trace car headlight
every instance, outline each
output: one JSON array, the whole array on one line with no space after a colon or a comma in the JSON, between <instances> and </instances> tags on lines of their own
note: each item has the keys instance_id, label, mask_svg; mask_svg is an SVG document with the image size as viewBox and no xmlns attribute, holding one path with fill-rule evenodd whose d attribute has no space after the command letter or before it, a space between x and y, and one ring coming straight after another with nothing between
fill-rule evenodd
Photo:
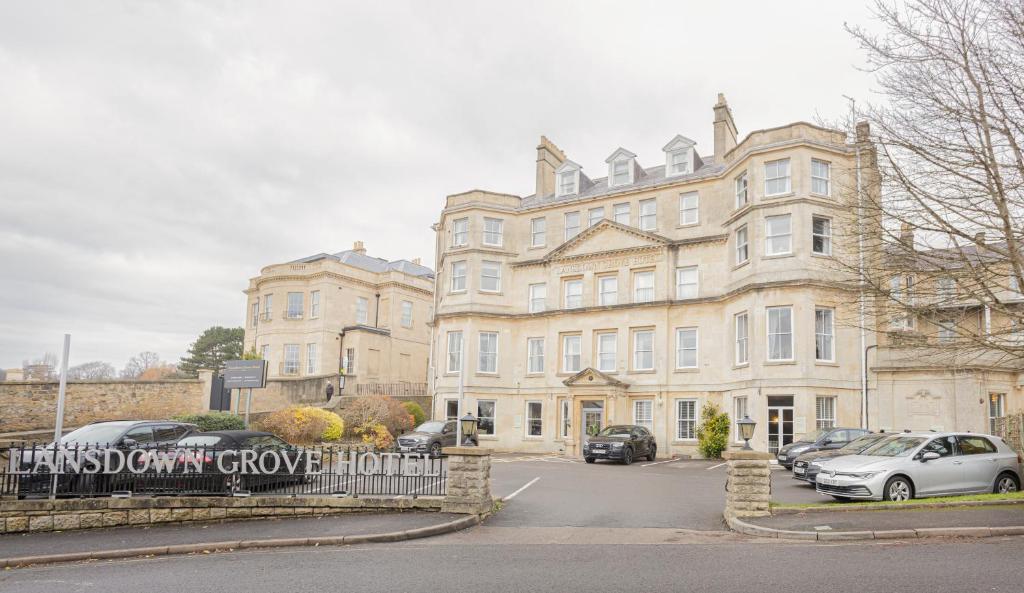
<instances>
[{"instance_id":1,"label":"car headlight","mask_svg":"<svg viewBox=\"0 0 1024 593\"><path fill-rule=\"evenodd\" d=\"M612 444L612 448L618 449L623 447L623 443L619 442Z\"/></svg>"},{"instance_id":2,"label":"car headlight","mask_svg":"<svg viewBox=\"0 0 1024 593\"><path fill-rule=\"evenodd\" d=\"M858 479L869 479L873 477L882 473L884 473L880 471L871 471L867 472L837 472L837 474Z\"/></svg>"},{"instance_id":3,"label":"car headlight","mask_svg":"<svg viewBox=\"0 0 1024 593\"><path fill-rule=\"evenodd\" d=\"M813 466L819 468L821 467L821 464L817 462L812 462L808 465Z\"/></svg>"}]
</instances>

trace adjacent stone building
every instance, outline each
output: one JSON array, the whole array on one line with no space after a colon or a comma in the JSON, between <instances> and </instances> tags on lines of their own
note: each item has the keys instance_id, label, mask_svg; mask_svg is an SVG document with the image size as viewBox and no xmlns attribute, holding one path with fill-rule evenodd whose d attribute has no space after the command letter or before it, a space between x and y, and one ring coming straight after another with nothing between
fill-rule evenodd
<instances>
[{"instance_id":1,"label":"adjacent stone building","mask_svg":"<svg viewBox=\"0 0 1024 593\"><path fill-rule=\"evenodd\" d=\"M426 394L434 273L417 260L389 261L367 255L362 241L357 241L352 249L332 254L323 253L263 268L258 276L250 280L247 295L245 350L253 350L269 362L269 376L281 379L346 374L346 385L343 395L367 395L422 396Z\"/></svg>"}]
</instances>

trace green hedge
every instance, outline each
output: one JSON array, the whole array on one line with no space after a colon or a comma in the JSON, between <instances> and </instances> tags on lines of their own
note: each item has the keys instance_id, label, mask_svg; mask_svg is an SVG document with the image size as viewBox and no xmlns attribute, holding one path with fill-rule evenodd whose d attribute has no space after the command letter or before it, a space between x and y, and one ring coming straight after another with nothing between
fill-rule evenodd
<instances>
[{"instance_id":1,"label":"green hedge","mask_svg":"<svg viewBox=\"0 0 1024 593\"><path fill-rule=\"evenodd\" d=\"M200 431L244 430L245 426L243 417L225 412L211 412L204 414L190 414L174 416L172 419L177 421L195 424L198 425Z\"/></svg>"}]
</instances>

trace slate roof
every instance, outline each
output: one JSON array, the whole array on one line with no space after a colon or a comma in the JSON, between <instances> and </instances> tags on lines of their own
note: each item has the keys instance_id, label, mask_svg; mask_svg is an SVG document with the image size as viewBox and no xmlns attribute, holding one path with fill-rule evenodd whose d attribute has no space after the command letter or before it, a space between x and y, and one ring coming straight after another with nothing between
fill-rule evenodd
<instances>
[{"instance_id":1,"label":"slate roof","mask_svg":"<svg viewBox=\"0 0 1024 593\"><path fill-rule=\"evenodd\" d=\"M382 273L390 271L396 271L419 277L434 278L433 270L425 266L403 259L392 261L370 256L351 250L345 250L334 254L320 253L295 260L288 263L308 263L325 259L331 259L361 269L376 273Z\"/></svg>"},{"instance_id":2,"label":"slate roof","mask_svg":"<svg viewBox=\"0 0 1024 593\"><path fill-rule=\"evenodd\" d=\"M665 173L666 165L661 165L642 169L644 175L637 175L633 184L613 186L608 188L607 177L598 178L591 181L589 185L582 187L580 193L564 196L539 196L533 195L522 198L519 209L526 209L540 206L601 197L627 191L651 187L667 182L693 181L717 175L726 168L724 164L711 162L712 156L705 156L703 165L691 174L675 176L666 179ZM584 180L581 172L581 186Z\"/></svg>"}]
</instances>

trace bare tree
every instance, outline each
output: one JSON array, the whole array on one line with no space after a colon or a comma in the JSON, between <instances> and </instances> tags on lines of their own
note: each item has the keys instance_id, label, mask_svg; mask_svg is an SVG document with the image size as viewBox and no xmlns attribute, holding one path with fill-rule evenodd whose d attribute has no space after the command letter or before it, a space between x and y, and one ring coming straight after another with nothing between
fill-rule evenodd
<instances>
[{"instance_id":1,"label":"bare tree","mask_svg":"<svg viewBox=\"0 0 1024 593\"><path fill-rule=\"evenodd\" d=\"M121 372L121 379L138 379L149 369L161 366L161 362L157 353L148 351L144 351L130 358Z\"/></svg>"},{"instance_id":2,"label":"bare tree","mask_svg":"<svg viewBox=\"0 0 1024 593\"><path fill-rule=\"evenodd\" d=\"M116 378L116 370L110 363L99 361L92 361L68 368L68 380L107 380Z\"/></svg>"},{"instance_id":3,"label":"bare tree","mask_svg":"<svg viewBox=\"0 0 1024 593\"><path fill-rule=\"evenodd\" d=\"M1024 4L999 0L912 0L898 5L877 1L873 9L885 32L878 35L856 25L847 28L864 49L884 101L861 109L856 116L871 122L871 140L876 148L879 192L861 192L857 224L846 236L853 240L838 261L853 282L860 283L877 324L872 329L887 333L893 341L926 346L929 355L952 357L961 362L985 357L990 362L1020 365L1024 357L1024 153ZM849 254L869 253L863 260Z\"/></svg>"}]
</instances>

